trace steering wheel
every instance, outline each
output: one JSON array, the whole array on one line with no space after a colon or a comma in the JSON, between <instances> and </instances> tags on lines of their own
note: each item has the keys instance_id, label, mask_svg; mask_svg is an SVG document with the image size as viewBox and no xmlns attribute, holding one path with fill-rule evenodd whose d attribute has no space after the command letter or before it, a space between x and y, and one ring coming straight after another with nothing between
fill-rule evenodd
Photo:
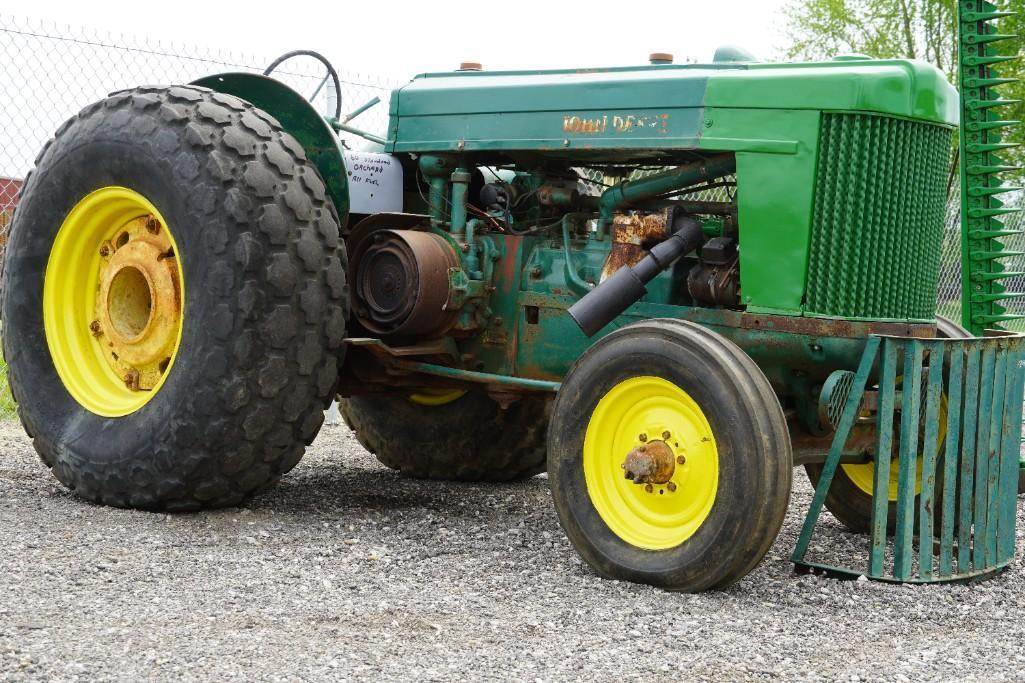
<instances>
[{"instance_id":1,"label":"steering wheel","mask_svg":"<svg viewBox=\"0 0 1025 683\"><path fill-rule=\"evenodd\" d=\"M317 60L323 64L327 70L327 74L310 98L311 102L319 93L327 79L331 79L336 93L334 119L340 119L341 109L341 95L340 80L336 71L332 64L321 54L315 51L309 50L296 50L285 53L276 59L264 70L263 75L268 76L279 66L286 61L292 58L300 56L308 56Z\"/></svg>"}]
</instances>

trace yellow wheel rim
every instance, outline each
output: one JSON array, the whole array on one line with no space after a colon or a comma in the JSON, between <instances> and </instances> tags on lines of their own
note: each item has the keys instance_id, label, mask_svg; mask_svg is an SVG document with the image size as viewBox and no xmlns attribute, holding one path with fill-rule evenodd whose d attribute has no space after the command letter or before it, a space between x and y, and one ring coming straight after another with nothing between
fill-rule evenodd
<instances>
[{"instance_id":1,"label":"yellow wheel rim","mask_svg":"<svg viewBox=\"0 0 1025 683\"><path fill-rule=\"evenodd\" d=\"M717 447L711 428L700 406L680 387L660 377L640 376L622 381L607 392L595 407L586 429L583 452L583 468L588 495L599 516L616 536L635 547L652 550L675 548L690 538L708 517L716 498L719 465ZM636 483L628 477L627 461L643 446L650 453L656 451L670 454L671 470L654 482Z\"/></svg>"},{"instance_id":2,"label":"yellow wheel rim","mask_svg":"<svg viewBox=\"0 0 1025 683\"><path fill-rule=\"evenodd\" d=\"M426 406L439 406L454 402L466 394L466 390L425 387L409 395L409 400L416 404Z\"/></svg>"},{"instance_id":3,"label":"yellow wheel rim","mask_svg":"<svg viewBox=\"0 0 1025 683\"><path fill-rule=\"evenodd\" d=\"M875 475L875 462L869 462L861 464L841 464L841 468L850 481L859 489L869 497L873 496ZM939 428L937 434L937 455L943 454L947 425L947 419L948 403L946 394L941 394L940 398L939 421ZM892 459L889 472L888 491L888 501L893 502L897 501L899 486L899 470L896 459ZM915 491L916 496L921 492L921 482L923 466L923 455L920 451L916 460ZM922 441L920 437L919 446L921 450ZM899 438L894 440L899 443Z\"/></svg>"},{"instance_id":4,"label":"yellow wheel rim","mask_svg":"<svg viewBox=\"0 0 1025 683\"><path fill-rule=\"evenodd\" d=\"M169 374L181 341L184 305L184 285L179 252L170 228L155 206L142 195L128 188L111 186L90 193L71 209L58 231L49 256L44 280L43 315L47 344L58 375L71 396L87 410L103 417L121 417L138 410L157 394Z\"/></svg>"}]
</instances>

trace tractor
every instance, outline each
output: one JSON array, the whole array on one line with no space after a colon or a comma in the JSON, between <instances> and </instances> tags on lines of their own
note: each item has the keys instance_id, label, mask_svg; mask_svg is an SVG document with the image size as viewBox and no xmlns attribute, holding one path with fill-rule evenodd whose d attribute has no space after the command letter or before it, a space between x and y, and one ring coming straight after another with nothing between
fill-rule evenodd
<instances>
[{"instance_id":1,"label":"tractor","mask_svg":"<svg viewBox=\"0 0 1025 683\"><path fill-rule=\"evenodd\" d=\"M113 506L172 511L238 505L269 487L299 462L334 398L360 443L384 464L414 478L509 482L546 471L559 520L579 554L599 575L687 592L734 584L759 564L780 531L796 465L819 481L857 367L870 390L851 412L824 504L847 528L866 531L908 485L898 468L877 469L880 439L868 417L886 400L870 397L881 370L861 358L874 339L970 338L965 327L936 315L938 277L955 134L960 126L967 221L988 269L977 294L968 280L964 322L993 326L1004 320L999 219L1000 127L991 22L1002 15L985 1L961 1L962 22L977 31L961 65L974 84L959 92L929 63L848 55L817 63L761 63L739 48L721 48L709 64L678 64L662 53L640 66L493 73L469 62L452 72L421 74L391 93L386 136L358 130L351 115L323 116L298 92L267 75L223 72L184 86L131 88L88 106L57 130L25 183L6 251L2 299L3 349L20 418L42 460L65 486L88 500ZM929 367L929 353L890 371L909 397ZM905 432L918 431L924 417L904 409ZM346 149L339 133L362 136L366 149ZM912 465L916 493L932 474ZM911 460L935 464L936 454L920 447Z\"/></svg>"}]
</instances>

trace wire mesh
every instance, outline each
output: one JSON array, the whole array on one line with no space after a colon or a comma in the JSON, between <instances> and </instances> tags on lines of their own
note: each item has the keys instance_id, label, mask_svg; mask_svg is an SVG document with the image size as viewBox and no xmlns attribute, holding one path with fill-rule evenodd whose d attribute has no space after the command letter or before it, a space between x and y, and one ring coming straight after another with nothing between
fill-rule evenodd
<instances>
[{"instance_id":1,"label":"wire mesh","mask_svg":"<svg viewBox=\"0 0 1025 683\"><path fill-rule=\"evenodd\" d=\"M960 201L960 190L958 184L954 183L948 203L941 259L940 274L938 284L938 298L937 313L960 324L962 308ZM1008 252L1025 252L1025 233L1002 238ZM1025 231L1025 213L1016 213L1004 217L1004 227L1009 230ZM1003 195L1002 200L1008 208L1025 208L1025 193L1020 191ZM1025 315L1025 299L1013 298L1001 303L1011 315ZM1025 261L1021 255L1013 255L1003 260L1007 271L1025 271ZM1025 292L1025 276L1003 281L1008 290L1014 292ZM1025 319L1015 319L1004 324L1005 329L1025 332Z\"/></svg>"}]
</instances>

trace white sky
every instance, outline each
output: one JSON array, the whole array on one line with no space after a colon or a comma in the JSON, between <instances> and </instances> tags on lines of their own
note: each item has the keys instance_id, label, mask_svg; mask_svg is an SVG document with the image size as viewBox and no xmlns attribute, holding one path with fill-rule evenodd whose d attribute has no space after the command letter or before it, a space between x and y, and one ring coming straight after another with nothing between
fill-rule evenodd
<instances>
[{"instance_id":1,"label":"white sky","mask_svg":"<svg viewBox=\"0 0 1025 683\"><path fill-rule=\"evenodd\" d=\"M601 66L643 63L651 51L673 52L679 62L688 57L707 61L717 46L726 43L743 46L763 59L773 57L783 45L780 11L787 0L616 0L551 0L370 2L227 2L216 0L0 0L0 11L151 37L261 53L306 48L322 51L342 71L410 76L421 71L453 69L462 61L480 61L486 69Z\"/></svg>"}]
</instances>

